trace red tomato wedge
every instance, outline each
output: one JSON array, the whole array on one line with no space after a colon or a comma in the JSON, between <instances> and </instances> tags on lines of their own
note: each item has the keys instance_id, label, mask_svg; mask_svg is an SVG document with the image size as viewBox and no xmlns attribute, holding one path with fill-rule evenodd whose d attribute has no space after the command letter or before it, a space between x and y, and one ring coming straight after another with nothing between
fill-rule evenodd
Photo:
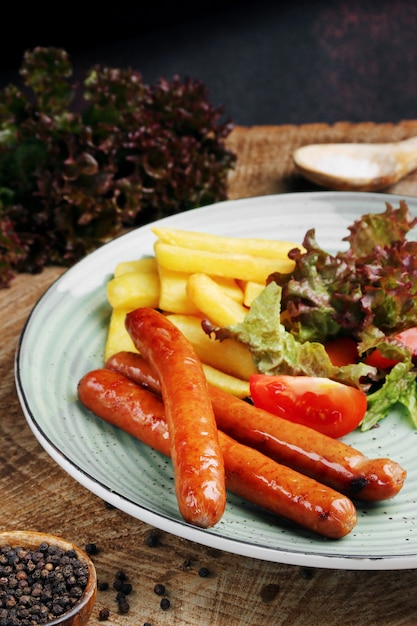
<instances>
[{"instance_id":1,"label":"red tomato wedge","mask_svg":"<svg viewBox=\"0 0 417 626\"><path fill-rule=\"evenodd\" d=\"M308 426L322 433L335 438L342 437L356 428L363 418L367 408L367 398L364 392L356 388L326 378L303 376L252 374L250 378L250 388L252 400L255 406L290 421Z\"/></svg>"},{"instance_id":2,"label":"red tomato wedge","mask_svg":"<svg viewBox=\"0 0 417 626\"><path fill-rule=\"evenodd\" d=\"M324 345L326 351L333 365L339 367L356 363L358 360L358 350L356 341L349 336L342 337L327 341Z\"/></svg>"},{"instance_id":3,"label":"red tomato wedge","mask_svg":"<svg viewBox=\"0 0 417 626\"><path fill-rule=\"evenodd\" d=\"M390 359L382 355L380 351L377 348L364 359L364 362L369 365L383 369L390 369L399 361L392 359ZM395 335L395 339L409 348L413 352L413 357L417 357L417 327L412 327Z\"/></svg>"}]
</instances>

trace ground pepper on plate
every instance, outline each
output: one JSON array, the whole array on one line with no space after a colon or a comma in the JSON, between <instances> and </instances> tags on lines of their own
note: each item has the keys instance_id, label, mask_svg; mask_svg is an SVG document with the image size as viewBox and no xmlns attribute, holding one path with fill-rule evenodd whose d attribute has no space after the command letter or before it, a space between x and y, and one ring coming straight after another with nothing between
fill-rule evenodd
<instances>
[{"instance_id":1,"label":"ground pepper on plate","mask_svg":"<svg viewBox=\"0 0 417 626\"><path fill-rule=\"evenodd\" d=\"M79 601L85 590L89 576L88 565L79 559L75 550L64 550L56 546L43 542L35 549L30 549L20 546L15 547L3 546L0 550L0 626L29 626L45 624L70 610Z\"/></svg>"}]
</instances>

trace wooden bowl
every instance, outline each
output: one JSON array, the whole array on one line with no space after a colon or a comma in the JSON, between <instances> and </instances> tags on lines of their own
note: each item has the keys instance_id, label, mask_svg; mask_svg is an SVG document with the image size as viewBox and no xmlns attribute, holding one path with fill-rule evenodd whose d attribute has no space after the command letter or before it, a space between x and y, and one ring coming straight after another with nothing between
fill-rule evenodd
<instances>
[{"instance_id":1,"label":"wooden bowl","mask_svg":"<svg viewBox=\"0 0 417 626\"><path fill-rule=\"evenodd\" d=\"M88 565L88 580L82 596L71 609L59 616L45 623L45 626L84 626L88 621L93 610L96 598L97 586L97 577L95 567L92 561L86 553L77 546L68 541L56 536L39 532L25 531L6 531L0 533L0 548L8 544L11 548L20 547L32 550L37 549L44 541L52 546L56 546L66 551L71 550L75 551L79 560Z\"/></svg>"}]
</instances>

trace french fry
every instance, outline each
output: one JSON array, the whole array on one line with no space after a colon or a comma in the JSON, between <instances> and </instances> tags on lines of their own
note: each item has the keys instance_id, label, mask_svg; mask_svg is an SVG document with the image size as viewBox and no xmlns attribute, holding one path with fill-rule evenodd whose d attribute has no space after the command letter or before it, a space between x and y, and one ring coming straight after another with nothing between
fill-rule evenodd
<instances>
[{"instance_id":1,"label":"french fry","mask_svg":"<svg viewBox=\"0 0 417 626\"><path fill-rule=\"evenodd\" d=\"M264 283L269 275L274 272L289 273L294 269L294 262L289 259L278 259L230 253L225 251L206 251L176 246L159 241L154 244L155 253L158 263L163 267L176 271L194 273L204 273L214 276L220 276L249 281Z\"/></svg>"},{"instance_id":2,"label":"french fry","mask_svg":"<svg viewBox=\"0 0 417 626\"><path fill-rule=\"evenodd\" d=\"M195 350L202 362L237 378L248 381L250 374L256 373L256 370L251 353L244 345L233 339L226 339L221 342L210 338L204 331L201 326L201 318L196 316L192 316L172 314L167 316L176 325L192 344Z\"/></svg>"},{"instance_id":3,"label":"french fry","mask_svg":"<svg viewBox=\"0 0 417 626\"><path fill-rule=\"evenodd\" d=\"M158 270L157 266L157 262L155 257L144 257L139 259L130 261L123 261L118 263L115 268L114 273L114 277L131 272L147 273L148 272L156 274Z\"/></svg>"},{"instance_id":4,"label":"french fry","mask_svg":"<svg viewBox=\"0 0 417 626\"><path fill-rule=\"evenodd\" d=\"M203 363L203 367L208 383L220 389L225 392L233 395L242 399L249 397L250 393L249 382L228 374L218 369Z\"/></svg>"},{"instance_id":5,"label":"french fry","mask_svg":"<svg viewBox=\"0 0 417 626\"><path fill-rule=\"evenodd\" d=\"M111 313L104 353L104 359L105 361L113 355L121 351L128 351L137 352L132 340L125 327L125 316L130 311L126 309L114 308Z\"/></svg>"},{"instance_id":6,"label":"french fry","mask_svg":"<svg viewBox=\"0 0 417 626\"><path fill-rule=\"evenodd\" d=\"M234 278L218 276L211 276L211 278L222 290L226 294L232 299L242 304L243 300L244 294L242 289L238 283Z\"/></svg>"},{"instance_id":7,"label":"french fry","mask_svg":"<svg viewBox=\"0 0 417 626\"><path fill-rule=\"evenodd\" d=\"M201 251L209 251L216 252L223 250L238 255L249 255L287 260L290 249L297 248L302 249L301 245L292 242L286 241L255 238L242 238L223 236L185 230L172 228L154 227L152 231L157 237L162 242L183 248L189 248Z\"/></svg>"},{"instance_id":8,"label":"french fry","mask_svg":"<svg viewBox=\"0 0 417 626\"><path fill-rule=\"evenodd\" d=\"M188 297L187 290L187 282L190 275L185 272L178 272L159 266L160 289L159 298L159 308L164 311L173 313L184 314L192 314L196 315L200 312L193 301Z\"/></svg>"},{"instance_id":9,"label":"french fry","mask_svg":"<svg viewBox=\"0 0 417 626\"><path fill-rule=\"evenodd\" d=\"M189 275L187 283L187 294L190 300L202 314L208 318L214 324L220 326L228 326L242 322L248 311L244 306L229 296L209 275L199 273Z\"/></svg>"},{"instance_id":10,"label":"french fry","mask_svg":"<svg viewBox=\"0 0 417 626\"><path fill-rule=\"evenodd\" d=\"M128 272L111 279L107 284L107 297L110 304L113 308L121 308L133 310L133 309L146 306L153 307L158 307L160 289L158 273L148 272Z\"/></svg>"},{"instance_id":11,"label":"french fry","mask_svg":"<svg viewBox=\"0 0 417 626\"><path fill-rule=\"evenodd\" d=\"M253 301L261 292L265 287L265 285L252 281L248 281L244 284L243 291L244 296L243 301L244 306L250 308Z\"/></svg>"},{"instance_id":12,"label":"french fry","mask_svg":"<svg viewBox=\"0 0 417 626\"><path fill-rule=\"evenodd\" d=\"M191 275L187 272L177 272L159 265L160 289L159 307L162 311L173 313L198 315L200 311L191 297L190 299L187 289L187 282ZM223 293L236 302L243 302L243 292L234 279L218 277L213 277L212 279Z\"/></svg>"}]
</instances>

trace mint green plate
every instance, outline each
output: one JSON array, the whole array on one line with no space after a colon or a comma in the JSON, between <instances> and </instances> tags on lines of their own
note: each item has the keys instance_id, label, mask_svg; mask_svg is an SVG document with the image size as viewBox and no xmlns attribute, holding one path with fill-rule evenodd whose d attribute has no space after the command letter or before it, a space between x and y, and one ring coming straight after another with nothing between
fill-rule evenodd
<instances>
[{"instance_id":1,"label":"mint green plate","mask_svg":"<svg viewBox=\"0 0 417 626\"><path fill-rule=\"evenodd\" d=\"M400 463L408 474L403 490L394 499L378 504L358 504L358 524L350 535L340 540L327 540L296 527L230 494L226 511L221 521L212 529L204 530L186 524L179 515L173 488L171 462L125 433L105 423L84 409L77 400L77 383L86 372L103 364L103 354L110 312L106 297L106 284L118 262L152 254L155 238L148 224L108 243L67 271L48 289L35 306L22 332L16 354L15 375L18 396L27 421L34 435L50 456L72 477L95 494L134 517L168 532L205 545L245 556L289 564L330 568L375 570L417 568L417 433L399 412L394 412L376 428L366 433L357 431L346 437L346 441L370 457L388 456ZM159 221L158 225L233 236L277 238L301 242L307 229L315 228L318 242L323 248L335 252L343 247L342 239L348 234L347 227L364 213L385 211L385 201L397 206L400 198L392 195L334 192L317 192L258 197L225 202L179 214ZM417 215L417 199L405 198L412 212Z\"/></svg>"}]
</instances>

